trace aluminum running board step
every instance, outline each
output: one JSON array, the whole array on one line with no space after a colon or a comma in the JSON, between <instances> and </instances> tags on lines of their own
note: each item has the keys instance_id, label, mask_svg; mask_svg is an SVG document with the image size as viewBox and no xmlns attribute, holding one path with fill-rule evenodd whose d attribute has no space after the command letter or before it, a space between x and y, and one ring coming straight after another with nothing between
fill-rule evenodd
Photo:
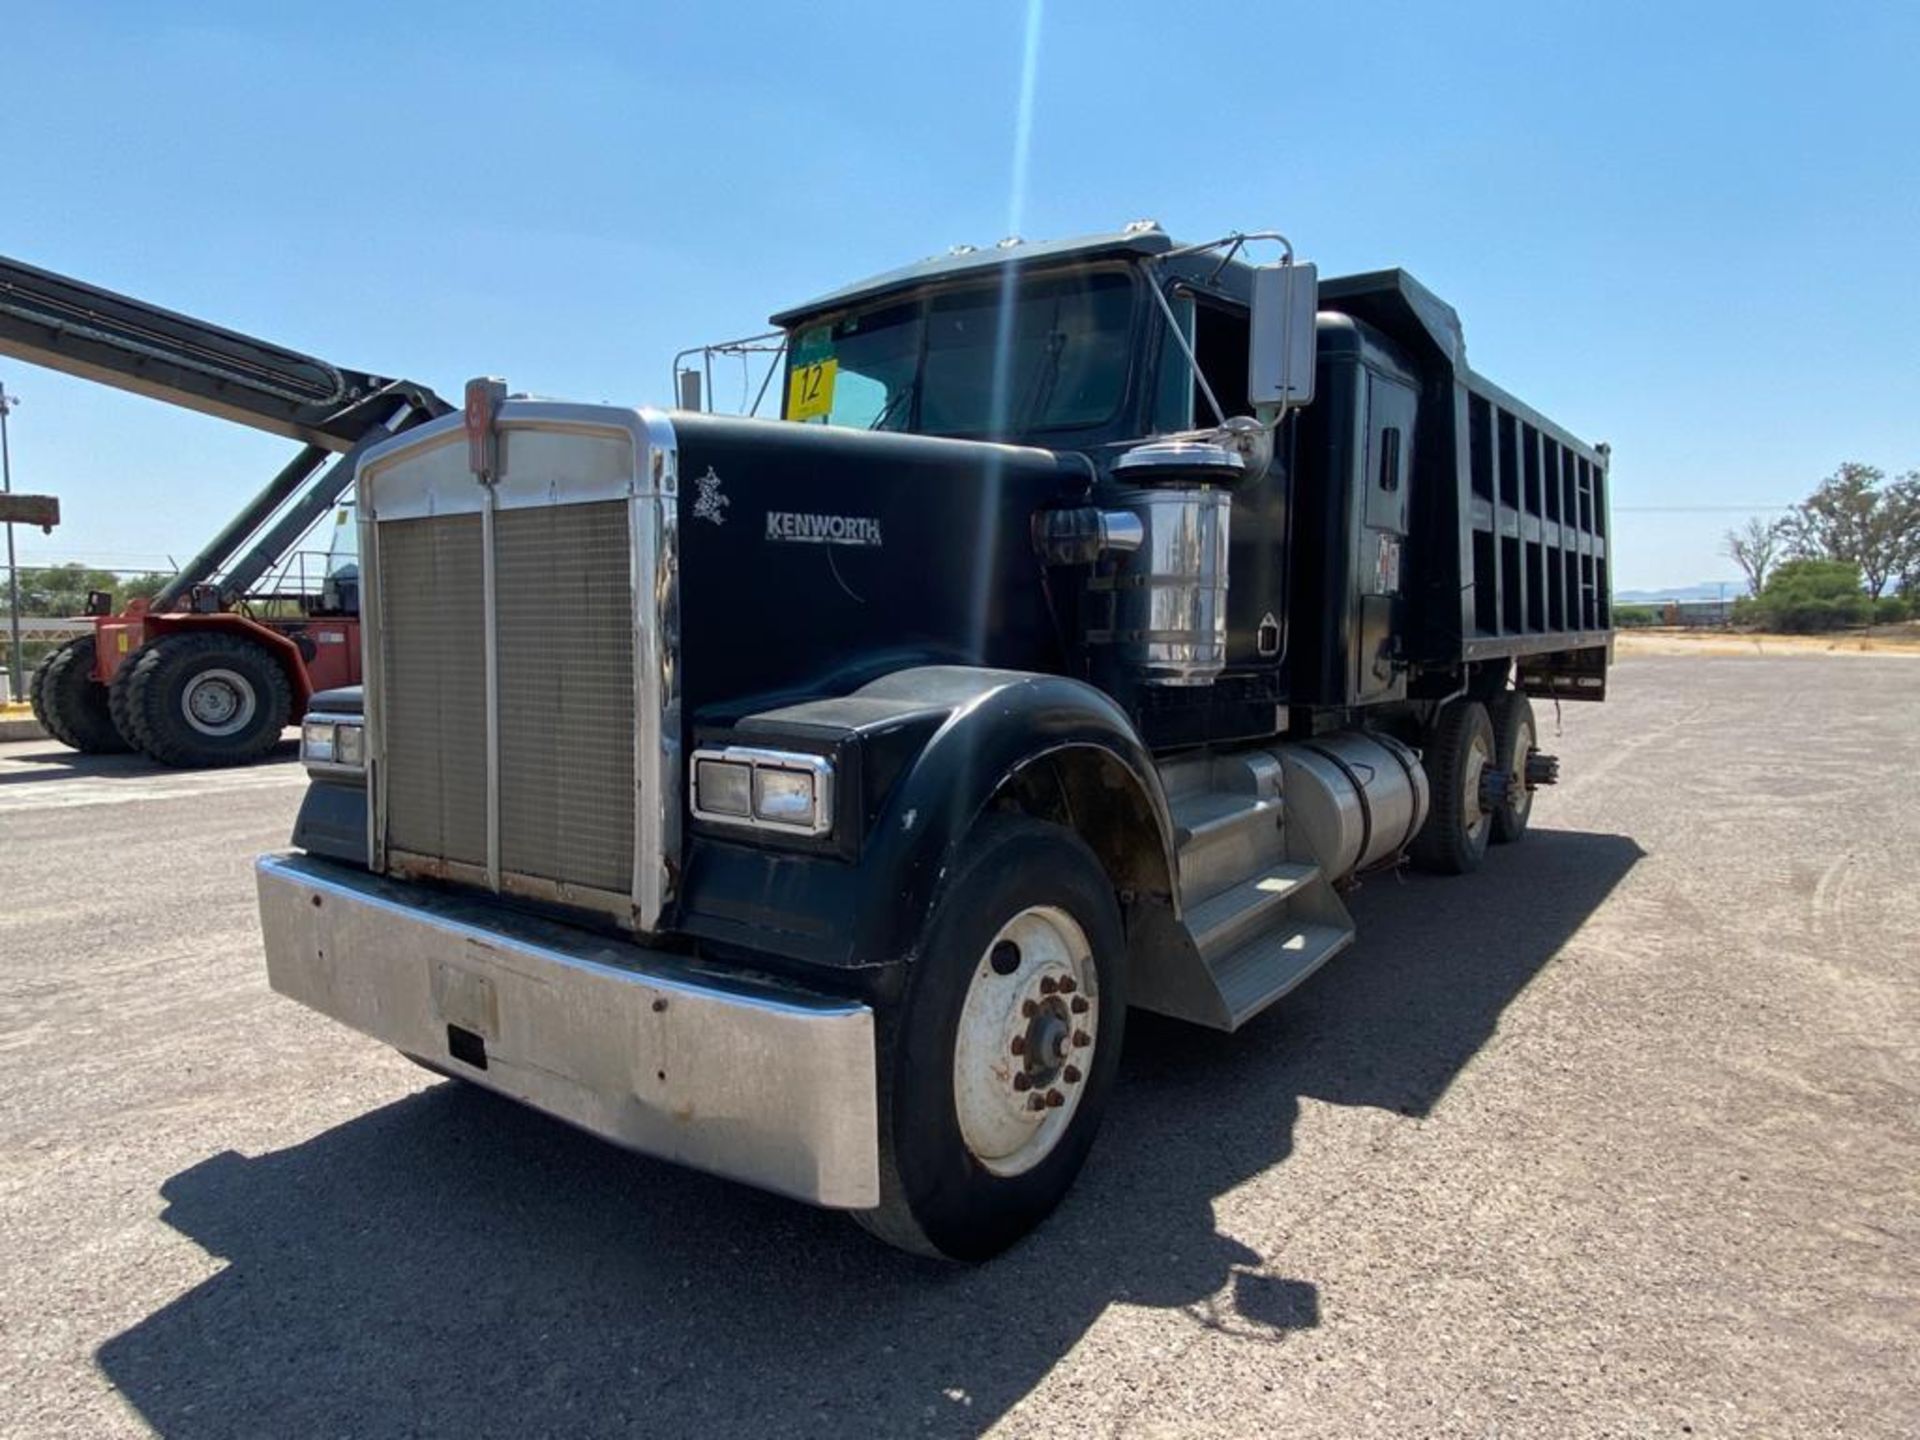
<instances>
[{"instance_id":1,"label":"aluminum running board step","mask_svg":"<svg viewBox=\"0 0 1920 1440\"><path fill-rule=\"evenodd\" d=\"M1288 993L1353 941L1353 926L1315 863L1288 863L1277 866L1194 907L1187 915L1188 929L1214 983L1227 1028L1236 1029Z\"/></svg>"},{"instance_id":2,"label":"aluminum running board step","mask_svg":"<svg viewBox=\"0 0 1920 1440\"><path fill-rule=\"evenodd\" d=\"M1306 922L1291 923L1253 938L1237 949L1208 964L1233 1030L1240 1027L1290 992L1354 941L1352 926Z\"/></svg>"},{"instance_id":3,"label":"aluminum running board step","mask_svg":"<svg viewBox=\"0 0 1920 1440\"><path fill-rule=\"evenodd\" d=\"M1256 750L1233 755L1182 757L1162 767L1162 778L1176 832L1183 921L1151 944L1151 953L1135 969L1131 1001L1135 1006L1225 1031L1235 1030L1288 993L1353 941L1353 922L1321 868L1301 825L1287 825L1282 764L1272 752Z\"/></svg>"}]
</instances>

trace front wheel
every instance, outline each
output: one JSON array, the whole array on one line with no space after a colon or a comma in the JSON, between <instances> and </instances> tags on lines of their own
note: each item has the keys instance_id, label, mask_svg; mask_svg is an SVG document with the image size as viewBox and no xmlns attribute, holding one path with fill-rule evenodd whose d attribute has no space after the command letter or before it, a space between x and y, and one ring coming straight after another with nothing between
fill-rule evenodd
<instances>
[{"instance_id":1,"label":"front wheel","mask_svg":"<svg viewBox=\"0 0 1920 1440\"><path fill-rule=\"evenodd\" d=\"M1094 1139L1117 1068L1126 1003L1124 933L1110 881L1087 846L1069 829L1019 816L989 816L976 826L928 927L900 1008L883 1027L881 1054L881 1206L854 1217L879 1238L905 1249L958 1261L983 1261L1013 1244L1050 1214L1071 1186Z\"/></svg>"}]
</instances>

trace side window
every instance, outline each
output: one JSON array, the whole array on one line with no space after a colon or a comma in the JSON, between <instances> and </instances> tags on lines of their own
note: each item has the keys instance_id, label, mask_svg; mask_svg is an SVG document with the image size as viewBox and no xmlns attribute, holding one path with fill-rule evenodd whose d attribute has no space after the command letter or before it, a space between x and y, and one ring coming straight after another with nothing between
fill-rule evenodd
<instances>
[{"instance_id":1,"label":"side window","mask_svg":"<svg viewBox=\"0 0 1920 1440\"><path fill-rule=\"evenodd\" d=\"M1201 368L1225 416L1249 416L1253 413L1249 398L1249 369L1250 321L1246 311L1201 301L1195 307L1194 349ZM1192 412L1201 424L1214 424L1213 410L1196 384Z\"/></svg>"},{"instance_id":2,"label":"side window","mask_svg":"<svg viewBox=\"0 0 1920 1440\"><path fill-rule=\"evenodd\" d=\"M1401 487L1402 471L1402 430L1397 424L1383 429L1380 436L1380 451L1377 484L1382 491L1395 492Z\"/></svg>"},{"instance_id":3,"label":"side window","mask_svg":"<svg viewBox=\"0 0 1920 1440\"><path fill-rule=\"evenodd\" d=\"M1250 321L1245 311L1197 298L1189 291L1179 290L1169 300L1200 364L1201 370L1226 416L1250 415L1248 367ZM1155 427L1160 434L1214 425L1216 415L1175 337L1168 335L1165 340L1155 396Z\"/></svg>"}]
</instances>

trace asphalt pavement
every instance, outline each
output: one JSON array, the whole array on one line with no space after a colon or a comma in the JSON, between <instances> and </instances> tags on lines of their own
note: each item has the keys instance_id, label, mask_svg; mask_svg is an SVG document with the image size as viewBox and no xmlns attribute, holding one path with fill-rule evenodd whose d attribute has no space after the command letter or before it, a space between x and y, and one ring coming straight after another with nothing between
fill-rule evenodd
<instances>
[{"instance_id":1,"label":"asphalt pavement","mask_svg":"<svg viewBox=\"0 0 1920 1440\"><path fill-rule=\"evenodd\" d=\"M128 758L83 760L46 741L0 747L0 1433L39 1437L707 1435L1913 1436L1920 1421L1920 658L1806 655L1623 660L1609 704L1540 715L1565 780L1536 805L1534 834L1469 879L1374 878L1353 899L1360 942L1283 1004L1233 1038L1137 1018L1107 1128L1073 1196L1048 1227L996 1263L967 1271L892 1254L839 1217L625 1153L417 1067L267 991L248 865L287 838L302 779L289 756L244 771L180 774Z\"/></svg>"}]
</instances>

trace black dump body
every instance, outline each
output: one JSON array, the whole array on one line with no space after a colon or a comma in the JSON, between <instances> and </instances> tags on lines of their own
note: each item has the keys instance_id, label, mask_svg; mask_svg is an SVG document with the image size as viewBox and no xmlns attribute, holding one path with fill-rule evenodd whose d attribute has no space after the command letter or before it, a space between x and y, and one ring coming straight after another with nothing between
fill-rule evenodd
<instances>
[{"instance_id":1,"label":"black dump body","mask_svg":"<svg viewBox=\"0 0 1920 1440\"><path fill-rule=\"evenodd\" d=\"M1298 704L1352 705L1423 693L1423 671L1437 681L1474 662L1517 660L1524 689L1571 698L1602 698L1610 631L1606 449L1581 440L1467 368L1459 321L1452 310L1402 270L1325 280L1321 285L1320 387L1314 403L1298 416L1294 467L1289 699ZM1387 433L1416 410L1409 456L1393 463L1408 440ZM1396 541L1382 558L1380 537Z\"/></svg>"}]
</instances>

